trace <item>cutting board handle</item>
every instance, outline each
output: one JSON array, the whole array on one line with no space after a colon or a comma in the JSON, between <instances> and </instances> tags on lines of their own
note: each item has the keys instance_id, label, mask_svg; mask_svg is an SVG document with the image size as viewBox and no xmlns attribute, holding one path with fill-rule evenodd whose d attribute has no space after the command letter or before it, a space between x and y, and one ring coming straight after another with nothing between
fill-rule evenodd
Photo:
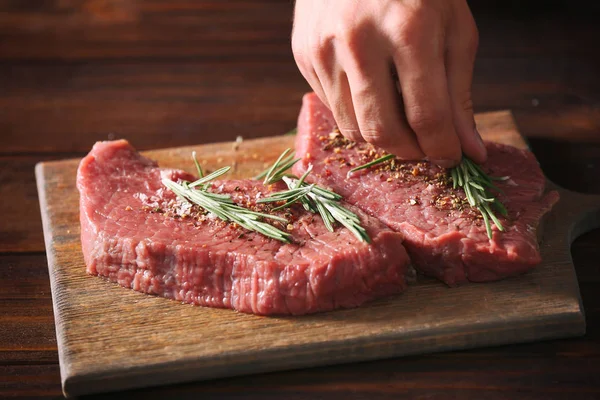
<instances>
[{"instance_id":1,"label":"cutting board handle","mask_svg":"<svg viewBox=\"0 0 600 400\"><path fill-rule=\"evenodd\" d=\"M561 216L565 223L567 238L567 243L569 246L580 236L594 229L600 228L600 195L593 195L576 192L562 188L560 188L560 192L561 198L558 204L555 215ZM558 188L558 185L552 184Z\"/></svg>"}]
</instances>

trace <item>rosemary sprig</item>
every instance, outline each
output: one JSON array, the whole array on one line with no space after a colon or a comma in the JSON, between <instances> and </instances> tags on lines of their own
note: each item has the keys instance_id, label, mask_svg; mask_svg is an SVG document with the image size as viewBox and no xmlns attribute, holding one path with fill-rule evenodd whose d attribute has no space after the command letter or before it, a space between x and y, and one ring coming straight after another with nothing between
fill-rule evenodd
<instances>
[{"instance_id":1,"label":"rosemary sprig","mask_svg":"<svg viewBox=\"0 0 600 400\"><path fill-rule=\"evenodd\" d=\"M196 167L199 179L204 177L204 174L202 168L197 159L195 150L192 153L192 158Z\"/></svg>"},{"instance_id":2,"label":"rosemary sprig","mask_svg":"<svg viewBox=\"0 0 600 400\"><path fill-rule=\"evenodd\" d=\"M263 184L271 184L281 180L286 173L293 165L297 163L301 159L294 159L294 154L289 154L292 150L288 148L283 152L272 166L253 178L257 180L264 178Z\"/></svg>"},{"instance_id":3,"label":"rosemary sprig","mask_svg":"<svg viewBox=\"0 0 600 400\"><path fill-rule=\"evenodd\" d=\"M388 154L379 158L357 167L354 168L349 171L351 173L361 170L369 168L372 166L383 163L396 157L392 154Z\"/></svg>"},{"instance_id":4,"label":"rosemary sprig","mask_svg":"<svg viewBox=\"0 0 600 400\"><path fill-rule=\"evenodd\" d=\"M247 209L235 204L229 195L214 193L208 191L208 183L228 171L231 167L225 167L203 177L198 163L196 162L201 177L193 183L185 182L178 183L164 178L161 183L187 203L195 204L224 221L236 223L244 228L287 243L291 242L291 235L278 229L262 220L267 219L281 222L287 224L287 220L278 216L257 212Z\"/></svg>"},{"instance_id":5,"label":"rosemary sprig","mask_svg":"<svg viewBox=\"0 0 600 400\"><path fill-rule=\"evenodd\" d=\"M204 189L209 182L226 173L230 170L230 167L224 167L218 170L217 170L210 174L202 177L192 183L188 185L192 188L199 186L203 187Z\"/></svg>"},{"instance_id":6,"label":"rosemary sprig","mask_svg":"<svg viewBox=\"0 0 600 400\"><path fill-rule=\"evenodd\" d=\"M320 187L314 184L309 184L304 181L313 169L311 165L300 178L290 175L286 175L285 172L289 167L299 160L289 160L285 157L289 151L288 148L279 158L267 171L263 176L266 176L265 183L273 183L281 179L287 185L288 189L274 194L269 197L257 200L259 203L282 202L286 202L284 204L275 208L275 210L287 207L299 201L307 211L320 214L323 221L328 230L332 232L334 231L333 223L338 222L349 230L360 240L370 244L371 240L366 231L360 224L360 220L357 215L340 205L338 201L342 200L342 196L334 192Z\"/></svg>"},{"instance_id":7,"label":"rosemary sprig","mask_svg":"<svg viewBox=\"0 0 600 400\"><path fill-rule=\"evenodd\" d=\"M453 188L462 187L470 206L478 209L483 218L488 238L492 239L491 221L500 231L504 231L504 228L492 209L492 205L495 210L505 217L509 214L503 204L489 193L490 188L501 193L503 192L492 182L495 180L505 180L510 177L492 177L485 173L482 168L464 155L463 158L459 164L450 170L450 174L453 184Z\"/></svg>"}]
</instances>

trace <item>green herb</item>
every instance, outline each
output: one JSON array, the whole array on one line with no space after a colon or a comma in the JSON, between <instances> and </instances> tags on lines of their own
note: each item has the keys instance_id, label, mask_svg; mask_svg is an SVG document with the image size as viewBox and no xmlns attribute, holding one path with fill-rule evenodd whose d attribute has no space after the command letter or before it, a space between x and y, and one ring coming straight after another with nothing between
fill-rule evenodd
<instances>
[{"instance_id":1,"label":"green herb","mask_svg":"<svg viewBox=\"0 0 600 400\"><path fill-rule=\"evenodd\" d=\"M294 128L288 132L283 135L296 135L297 133L297 128L298 127Z\"/></svg>"},{"instance_id":2,"label":"green herb","mask_svg":"<svg viewBox=\"0 0 600 400\"><path fill-rule=\"evenodd\" d=\"M289 167L285 168L288 163L292 165L299 160L288 160L286 156L290 149L287 149L274 164L263 176L270 177L269 184L281 179L287 185L289 190L279 192L274 194L269 197L258 200L259 203L282 202L286 202L284 204L275 208L275 210L287 207L299 201L306 210L319 214L328 230L332 232L334 231L333 225L336 221L348 229L360 240L364 242L370 243L370 238L367 232L360 224L360 220L358 216L340 205L338 201L342 200L342 196L332 191L327 190L314 184L309 184L305 182L306 177L310 174L312 167L311 165L300 178L283 174Z\"/></svg>"},{"instance_id":3,"label":"green herb","mask_svg":"<svg viewBox=\"0 0 600 400\"><path fill-rule=\"evenodd\" d=\"M282 179L285 175L287 170L288 170L296 163L301 159L294 159L294 155L289 153L293 150L288 148L283 152L272 166L253 178L257 180L264 178L263 182L265 185L274 183Z\"/></svg>"},{"instance_id":4,"label":"green herb","mask_svg":"<svg viewBox=\"0 0 600 400\"><path fill-rule=\"evenodd\" d=\"M392 154L388 154L384 156L369 162L363 165L354 168L349 171L351 173L361 170L369 168L375 165L383 163L396 157Z\"/></svg>"},{"instance_id":5,"label":"green herb","mask_svg":"<svg viewBox=\"0 0 600 400\"><path fill-rule=\"evenodd\" d=\"M492 238L491 222L493 222L500 231L504 231L504 228L492 209L492 207L502 215L506 217L508 215L505 206L489 193L488 189L492 189L498 192L502 192L498 187L493 184L493 180L506 180L510 177L492 177L485 173L482 168L464 155L463 158L457 166L450 169L450 174L453 184L453 188L461 187L464 191L467 199L471 207L476 207L482 215L486 229L488 239Z\"/></svg>"},{"instance_id":6,"label":"green herb","mask_svg":"<svg viewBox=\"0 0 600 400\"><path fill-rule=\"evenodd\" d=\"M188 185L192 188L200 186L204 189L207 185L209 182L226 173L230 170L230 167L224 167L220 169L215 171L208 175L202 177L192 183Z\"/></svg>"},{"instance_id":7,"label":"green herb","mask_svg":"<svg viewBox=\"0 0 600 400\"><path fill-rule=\"evenodd\" d=\"M192 153L192 158L195 164L198 174L199 178L203 178L204 176L202 168L198 161L196 157L196 153L194 150Z\"/></svg>"},{"instance_id":8,"label":"green herb","mask_svg":"<svg viewBox=\"0 0 600 400\"><path fill-rule=\"evenodd\" d=\"M282 231L267 223L261 220L268 219L287 224L287 220L283 218L250 210L235 204L229 195L214 193L208 191L208 185L210 181L222 175L228 171L231 167L224 167L206 176L204 176L192 183L186 181L179 183L166 179L162 180L163 185L172 191L183 200L192 204L195 204L224 221L235 223L247 229L284 242L289 243L291 238L290 234Z\"/></svg>"}]
</instances>

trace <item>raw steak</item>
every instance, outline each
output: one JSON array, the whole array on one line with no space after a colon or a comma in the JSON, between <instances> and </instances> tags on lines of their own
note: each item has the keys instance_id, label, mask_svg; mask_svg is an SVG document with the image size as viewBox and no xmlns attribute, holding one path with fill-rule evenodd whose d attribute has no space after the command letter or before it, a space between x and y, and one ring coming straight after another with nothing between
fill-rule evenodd
<instances>
[{"instance_id":1,"label":"raw steak","mask_svg":"<svg viewBox=\"0 0 600 400\"><path fill-rule=\"evenodd\" d=\"M280 211L291 223L279 229L287 229L292 234L293 244L286 244L214 218L196 206L192 207L180 201L162 185L161 178L195 180L183 171L161 170L156 163L143 157L126 141L98 142L80 164L77 177L77 185L80 192L80 210L82 246L88 273L103 276L123 286L139 291L204 306L231 308L244 312L260 314L304 314L344 307L355 307L372 299L401 292L406 288L405 277L409 261L400 235L352 206L347 206L357 213L372 239L372 245L361 242L346 229L339 227L333 233L326 230L320 218L298 206ZM211 190L218 193L229 193L236 203L264 210L265 205L256 205L256 199L283 188L277 185L271 188L250 180L215 181Z\"/></svg>"},{"instance_id":2,"label":"raw steak","mask_svg":"<svg viewBox=\"0 0 600 400\"><path fill-rule=\"evenodd\" d=\"M486 143L490 160L482 167L493 176L510 176L509 180L497 184L506 194L498 196L508 210L510 218L500 220L507 230L501 233L493 226L493 239L489 241L480 214L467 205L462 189L453 190L446 170L427 162L403 162L396 160L348 175L349 170L383 155L382 151L368 144L350 142L337 132L332 114L313 93L305 95L299 118L296 142L296 155L302 159L293 170L300 175L311 163L314 168L307 181L321 184L341 194L345 199L404 235L406 247L416 270L453 285L468 281L491 281L522 273L532 268L541 261L536 234L539 221L559 199L557 191L544 194L545 178L532 153L504 145Z\"/></svg>"}]
</instances>

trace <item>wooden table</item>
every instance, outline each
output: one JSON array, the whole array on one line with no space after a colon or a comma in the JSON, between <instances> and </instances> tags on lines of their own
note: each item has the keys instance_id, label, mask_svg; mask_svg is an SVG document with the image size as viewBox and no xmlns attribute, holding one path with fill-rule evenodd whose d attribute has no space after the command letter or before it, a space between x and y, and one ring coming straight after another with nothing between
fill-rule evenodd
<instances>
[{"instance_id":1,"label":"wooden table","mask_svg":"<svg viewBox=\"0 0 600 400\"><path fill-rule=\"evenodd\" d=\"M96 140L125 137L141 150L261 136L283 133L294 125L302 93L309 89L296 70L289 48L291 2L278 0L246 1L59 0L43 2L0 0L0 396L56 398L61 394L51 298L33 168L38 161L83 156ZM333 398L348 399L423 398L431 399L600 398L600 230L596 230L577 239L572 248L587 318L588 334L582 338L398 359L244 377L117 394L109 398L163 398L167 397L238 398L245 396L261 398ZM513 109L520 130L530 138L531 145L549 178L568 189L600 194L600 58L596 49L600 34L595 16L600 7L568 2L493 2L481 0L471 2L480 29L481 41L473 92L477 111Z\"/></svg>"}]
</instances>

